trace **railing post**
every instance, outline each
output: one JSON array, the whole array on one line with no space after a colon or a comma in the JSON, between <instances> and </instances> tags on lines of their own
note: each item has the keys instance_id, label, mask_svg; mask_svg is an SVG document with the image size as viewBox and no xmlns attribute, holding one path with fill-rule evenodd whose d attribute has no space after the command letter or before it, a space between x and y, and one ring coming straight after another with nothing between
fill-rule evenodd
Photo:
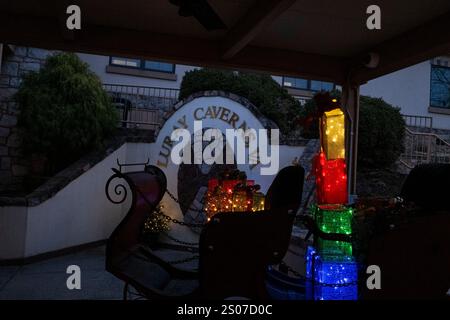
<instances>
[{"instance_id":1,"label":"railing post","mask_svg":"<svg viewBox=\"0 0 450 320\"><path fill-rule=\"evenodd\" d=\"M431 151L432 153L431 148L432 144L431 143L432 136L430 135L428 135L428 143L427 150L428 148L427 155L427 163L430 163L431 161Z\"/></svg>"},{"instance_id":2,"label":"railing post","mask_svg":"<svg viewBox=\"0 0 450 320\"><path fill-rule=\"evenodd\" d=\"M342 86L342 101L347 120L346 129L346 154L347 162L348 186L349 194L356 194L356 184L357 164L358 142L359 109L359 86L348 82Z\"/></svg>"}]
</instances>

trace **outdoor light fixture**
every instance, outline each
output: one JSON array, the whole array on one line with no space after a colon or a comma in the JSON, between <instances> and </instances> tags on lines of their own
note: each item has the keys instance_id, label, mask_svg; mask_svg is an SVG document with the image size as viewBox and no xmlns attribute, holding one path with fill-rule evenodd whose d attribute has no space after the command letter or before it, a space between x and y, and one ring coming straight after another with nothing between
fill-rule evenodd
<instances>
[{"instance_id":1,"label":"outdoor light fixture","mask_svg":"<svg viewBox=\"0 0 450 320\"><path fill-rule=\"evenodd\" d=\"M325 154L327 160L338 159L345 159L345 118L344 114L340 108L336 108L329 111L325 111L322 116L320 121L321 129L321 134L322 148Z\"/></svg>"}]
</instances>

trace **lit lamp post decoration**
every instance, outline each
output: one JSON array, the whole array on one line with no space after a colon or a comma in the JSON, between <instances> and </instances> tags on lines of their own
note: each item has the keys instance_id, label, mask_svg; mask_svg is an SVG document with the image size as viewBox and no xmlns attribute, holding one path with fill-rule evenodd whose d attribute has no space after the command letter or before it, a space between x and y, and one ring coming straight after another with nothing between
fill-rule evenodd
<instances>
[{"instance_id":1,"label":"lit lamp post decoration","mask_svg":"<svg viewBox=\"0 0 450 320\"><path fill-rule=\"evenodd\" d=\"M337 99L332 99L326 94L319 94L316 100L320 116L319 122L321 147L320 153L313 158L313 171L315 176L317 204L312 207L313 216L317 226L322 232L350 235L352 231L352 225L353 209L346 206L348 201L345 140L345 117L340 107ZM342 241L326 240L317 236L314 240L314 247L308 247L305 258L306 266L306 276L308 280L310 297L317 300L352 300L357 299L357 264L352 254L352 243Z\"/></svg>"}]
</instances>

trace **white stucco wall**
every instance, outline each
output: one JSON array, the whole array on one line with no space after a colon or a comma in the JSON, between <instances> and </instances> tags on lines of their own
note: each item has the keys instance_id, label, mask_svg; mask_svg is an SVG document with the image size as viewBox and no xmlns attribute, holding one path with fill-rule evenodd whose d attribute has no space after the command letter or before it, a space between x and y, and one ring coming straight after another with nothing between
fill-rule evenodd
<instances>
[{"instance_id":1,"label":"white stucco wall","mask_svg":"<svg viewBox=\"0 0 450 320\"><path fill-rule=\"evenodd\" d=\"M80 59L89 64L92 71L98 75L103 83L122 85L130 85L152 87L168 88L179 89L183 76L187 71L195 69L196 67L177 64L175 70L177 77L176 81L170 80L165 80L147 77L140 77L106 72L106 68L109 64L109 56L104 56L80 53L77 53Z\"/></svg>"},{"instance_id":2,"label":"white stucco wall","mask_svg":"<svg viewBox=\"0 0 450 320\"><path fill-rule=\"evenodd\" d=\"M105 196L105 183L112 174L111 168L117 167L116 161L117 157L124 163L126 156L126 143L102 161L70 183L51 198L36 206L30 207L0 207L0 260L21 258L106 239L121 220L126 212L121 205L112 204Z\"/></svg>"},{"instance_id":3,"label":"white stucco wall","mask_svg":"<svg viewBox=\"0 0 450 320\"><path fill-rule=\"evenodd\" d=\"M55 196L36 206L30 207L11 206L7 207L0 207L0 260L24 258L97 241L107 239L128 211L130 204L130 197L121 205L112 204L105 196L105 183L112 174L111 168L117 167L116 158L122 163L130 163L145 162L148 158L155 159L158 145L145 143L127 143L58 192ZM280 150L280 169L291 164L295 157L300 157L305 147L294 147L281 145ZM172 225L171 234L181 240L192 242L198 241L198 235L188 228L178 225ZM255 181L262 186L262 191L266 192L275 176L258 176ZM166 207L166 212L175 218L182 220L179 209L169 211L167 204L170 199L166 194L164 200ZM142 170L141 166L129 170ZM173 180L168 183L173 184Z\"/></svg>"},{"instance_id":4,"label":"white stucco wall","mask_svg":"<svg viewBox=\"0 0 450 320\"><path fill-rule=\"evenodd\" d=\"M27 225L27 207L18 207L0 207L0 260L5 259L21 258L25 256Z\"/></svg>"},{"instance_id":5,"label":"white stucco wall","mask_svg":"<svg viewBox=\"0 0 450 320\"><path fill-rule=\"evenodd\" d=\"M450 115L446 115L433 113L429 113L428 109L430 101L430 86L431 64L429 60L384 76L370 81L366 84L361 86L360 91L361 95L366 95L374 97L381 97L387 102L393 105L401 108L401 113L405 114L425 116L431 116L433 119L433 128L450 129Z\"/></svg>"}]
</instances>

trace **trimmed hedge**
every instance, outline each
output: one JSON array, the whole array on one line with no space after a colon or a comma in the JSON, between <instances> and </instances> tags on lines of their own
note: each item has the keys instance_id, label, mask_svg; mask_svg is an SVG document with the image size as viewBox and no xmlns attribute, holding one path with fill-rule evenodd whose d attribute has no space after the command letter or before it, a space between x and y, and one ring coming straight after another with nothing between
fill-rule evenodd
<instances>
[{"instance_id":1,"label":"trimmed hedge","mask_svg":"<svg viewBox=\"0 0 450 320\"><path fill-rule=\"evenodd\" d=\"M46 157L48 161L50 174L64 167L95 147L99 147L107 136L112 134L117 124L117 113L97 76L89 70L88 65L80 60L77 55L70 53L59 53L48 58L44 66L37 72L28 73L24 78L15 97L20 107L18 124L22 131L24 152L30 155L36 154Z\"/></svg>"},{"instance_id":2,"label":"trimmed hedge","mask_svg":"<svg viewBox=\"0 0 450 320\"><path fill-rule=\"evenodd\" d=\"M392 106L380 98L375 98L364 96L360 96L360 111L358 145L358 163L364 167L387 167L395 163L395 162L403 151L404 147L405 122L400 113L400 109Z\"/></svg>"},{"instance_id":3,"label":"trimmed hedge","mask_svg":"<svg viewBox=\"0 0 450 320\"><path fill-rule=\"evenodd\" d=\"M297 127L296 121L300 115L301 107L300 103L296 100L269 75L248 73L244 72L236 72L204 68L190 71L186 73L181 84L180 93L180 98L183 99L196 92L211 90L220 90L230 92L246 98L251 102L267 117L274 121L278 126L282 134L288 134Z\"/></svg>"}]
</instances>

